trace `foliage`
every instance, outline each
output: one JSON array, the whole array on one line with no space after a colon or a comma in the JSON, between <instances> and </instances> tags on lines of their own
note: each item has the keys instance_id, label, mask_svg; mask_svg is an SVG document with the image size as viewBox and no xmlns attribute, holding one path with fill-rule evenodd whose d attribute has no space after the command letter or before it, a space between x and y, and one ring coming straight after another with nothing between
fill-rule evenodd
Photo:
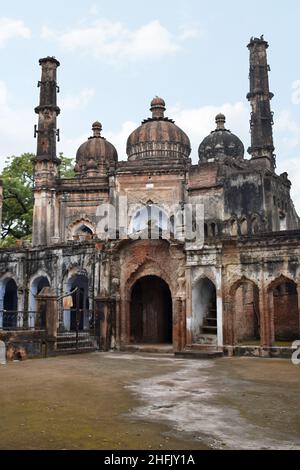
<instances>
[{"instance_id":1,"label":"foliage","mask_svg":"<svg viewBox=\"0 0 300 470\"><path fill-rule=\"evenodd\" d=\"M36 155L29 153L25 153L20 156L11 156L6 159L4 168L2 173L3 191L2 233L2 240L0 243L0 247L4 247L13 246L18 239L27 240L31 240L32 227L33 205L33 193L34 181L32 160ZM73 170L73 163L72 159L65 157L61 153L60 177L71 177L74 175Z\"/></svg>"}]
</instances>

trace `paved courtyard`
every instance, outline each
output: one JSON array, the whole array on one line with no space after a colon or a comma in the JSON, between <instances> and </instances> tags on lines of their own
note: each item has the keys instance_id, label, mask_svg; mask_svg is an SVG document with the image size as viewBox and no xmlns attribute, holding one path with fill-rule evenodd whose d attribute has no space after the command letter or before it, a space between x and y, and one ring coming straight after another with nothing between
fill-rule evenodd
<instances>
[{"instance_id":1,"label":"paved courtyard","mask_svg":"<svg viewBox=\"0 0 300 470\"><path fill-rule=\"evenodd\" d=\"M181 360L165 355L110 353L92 353L92 354L14 362L0 368L0 449L188 449L300 449L300 366L293 366L288 360L271 360L243 358L219 359L212 361Z\"/></svg>"}]
</instances>

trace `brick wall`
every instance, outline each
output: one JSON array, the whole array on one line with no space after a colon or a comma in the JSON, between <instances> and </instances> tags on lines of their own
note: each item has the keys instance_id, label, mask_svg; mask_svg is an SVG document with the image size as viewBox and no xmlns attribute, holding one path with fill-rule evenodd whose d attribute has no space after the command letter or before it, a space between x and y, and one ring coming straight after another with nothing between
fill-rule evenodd
<instances>
[{"instance_id":1,"label":"brick wall","mask_svg":"<svg viewBox=\"0 0 300 470\"><path fill-rule=\"evenodd\" d=\"M275 336L275 340L280 341L287 341L296 339L300 338L299 329L298 296L296 290L292 291L292 288L288 289L286 284L285 286L284 284L275 290L274 291L274 318ZM292 292L287 292L289 290Z\"/></svg>"},{"instance_id":2,"label":"brick wall","mask_svg":"<svg viewBox=\"0 0 300 470\"><path fill-rule=\"evenodd\" d=\"M259 337L257 313L258 315L258 297L255 287L250 283L244 283L238 287L235 296L235 323L234 327L235 333L235 342L244 341L248 339L258 339Z\"/></svg>"}]
</instances>

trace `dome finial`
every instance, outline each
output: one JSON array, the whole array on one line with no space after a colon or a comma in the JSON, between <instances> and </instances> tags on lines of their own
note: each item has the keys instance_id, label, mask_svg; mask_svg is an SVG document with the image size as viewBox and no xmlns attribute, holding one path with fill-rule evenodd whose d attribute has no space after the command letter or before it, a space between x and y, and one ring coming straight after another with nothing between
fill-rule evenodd
<instances>
[{"instance_id":1,"label":"dome finial","mask_svg":"<svg viewBox=\"0 0 300 470\"><path fill-rule=\"evenodd\" d=\"M93 136L94 137L98 138L101 137L102 125L100 122L96 121L97 122L94 122L92 126Z\"/></svg>"},{"instance_id":2,"label":"dome finial","mask_svg":"<svg viewBox=\"0 0 300 470\"><path fill-rule=\"evenodd\" d=\"M219 130L225 129L225 125L226 119L224 114L221 113L217 115L215 119L217 125L217 129L221 129Z\"/></svg>"},{"instance_id":3,"label":"dome finial","mask_svg":"<svg viewBox=\"0 0 300 470\"><path fill-rule=\"evenodd\" d=\"M152 118L155 119L160 119L164 118L164 111L166 110L165 105L165 101L161 98L157 96L151 101L151 106L150 110L152 113Z\"/></svg>"}]
</instances>

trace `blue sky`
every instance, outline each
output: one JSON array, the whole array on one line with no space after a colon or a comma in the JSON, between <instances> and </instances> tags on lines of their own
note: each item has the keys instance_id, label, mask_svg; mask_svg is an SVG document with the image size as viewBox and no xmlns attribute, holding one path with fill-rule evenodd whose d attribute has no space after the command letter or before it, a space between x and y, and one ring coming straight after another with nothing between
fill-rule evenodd
<instances>
[{"instance_id":1,"label":"blue sky","mask_svg":"<svg viewBox=\"0 0 300 470\"><path fill-rule=\"evenodd\" d=\"M274 130L278 172L288 171L293 183L293 196L300 213L300 190L297 186L300 169L300 63L298 59L300 2L293 0L282 2L272 0L244 2L233 0L208 2L199 0L160 0L144 1L128 0L92 1L82 0L41 2L36 0L0 1L0 53L1 59L0 88L0 167L7 155L36 150L32 129L37 120L32 108L38 104L38 91L36 84L40 77L38 58L54 54L61 62L58 78L61 89L59 101L62 111L59 121L61 140L58 150L73 157L78 147L90 133L91 123L99 119L103 125L103 134L117 147L120 159L126 159L125 145L127 136L149 113L149 103L154 95L162 96L167 102L167 115L173 118L190 136L193 149L193 161L197 162L197 149L201 141L214 127L214 117L220 110L227 115L227 127L240 136L247 149L249 142L249 105L246 99L248 88L248 51L246 47L250 37L264 34L270 44L269 53L271 91L276 95L271 105L276 117Z\"/></svg>"}]
</instances>

